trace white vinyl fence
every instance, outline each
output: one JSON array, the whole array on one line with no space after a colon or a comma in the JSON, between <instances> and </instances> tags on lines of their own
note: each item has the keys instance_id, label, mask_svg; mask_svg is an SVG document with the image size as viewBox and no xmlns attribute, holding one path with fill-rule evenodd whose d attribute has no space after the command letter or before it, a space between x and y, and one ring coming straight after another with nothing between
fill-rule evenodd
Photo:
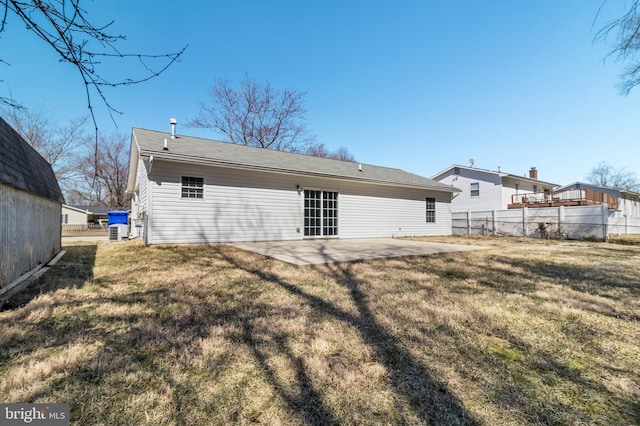
<instances>
[{"instance_id":1,"label":"white vinyl fence","mask_svg":"<svg viewBox=\"0 0 640 426\"><path fill-rule=\"evenodd\" d=\"M617 217L609 211L606 204L595 206L585 206L513 209L469 212L452 212L453 231L453 235L475 234L520 236L538 238L575 239L594 238L604 240L611 234L640 234L640 218Z\"/></svg>"}]
</instances>

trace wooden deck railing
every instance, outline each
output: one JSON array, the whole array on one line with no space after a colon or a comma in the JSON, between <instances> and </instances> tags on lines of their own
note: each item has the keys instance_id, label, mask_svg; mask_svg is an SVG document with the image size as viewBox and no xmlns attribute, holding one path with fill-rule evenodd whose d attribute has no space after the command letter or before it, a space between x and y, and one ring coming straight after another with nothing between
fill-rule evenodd
<instances>
[{"instance_id":1,"label":"wooden deck railing","mask_svg":"<svg viewBox=\"0 0 640 426\"><path fill-rule=\"evenodd\" d=\"M534 208L541 207L574 206L607 204L609 209L618 209L618 197L614 195L592 190L584 189L577 189L554 194L545 193L525 194L516 194L512 195L512 202L508 207L509 209L528 207Z\"/></svg>"}]
</instances>

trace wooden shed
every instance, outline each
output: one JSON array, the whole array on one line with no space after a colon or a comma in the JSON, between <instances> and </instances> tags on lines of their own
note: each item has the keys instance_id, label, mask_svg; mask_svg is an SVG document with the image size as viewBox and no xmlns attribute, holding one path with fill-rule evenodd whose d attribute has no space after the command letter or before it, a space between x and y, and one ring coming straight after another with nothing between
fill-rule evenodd
<instances>
[{"instance_id":1,"label":"wooden shed","mask_svg":"<svg viewBox=\"0 0 640 426\"><path fill-rule=\"evenodd\" d=\"M65 201L50 164L31 147L6 121L0 117L0 290L40 265L49 262L61 249L61 206Z\"/></svg>"}]
</instances>

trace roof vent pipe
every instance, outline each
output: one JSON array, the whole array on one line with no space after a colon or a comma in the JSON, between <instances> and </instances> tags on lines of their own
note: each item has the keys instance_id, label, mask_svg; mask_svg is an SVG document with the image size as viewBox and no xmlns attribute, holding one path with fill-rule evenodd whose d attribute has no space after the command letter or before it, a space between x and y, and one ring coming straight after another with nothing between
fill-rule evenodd
<instances>
[{"instance_id":1,"label":"roof vent pipe","mask_svg":"<svg viewBox=\"0 0 640 426\"><path fill-rule=\"evenodd\" d=\"M174 139L176 138L176 127L177 121L175 118L171 118L169 121L171 125L171 138Z\"/></svg>"},{"instance_id":2,"label":"roof vent pipe","mask_svg":"<svg viewBox=\"0 0 640 426\"><path fill-rule=\"evenodd\" d=\"M168 150L168 147L167 140L165 137L164 141L164 145L163 150L166 150L164 151Z\"/></svg>"},{"instance_id":3,"label":"roof vent pipe","mask_svg":"<svg viewBox=\"0 0 640 426\"><path fill-rule=\"evenodd\" d=\"M359 162L358 167L360 172L362 172L362 164L360 163Z\"/></svg>"}]
</instances>

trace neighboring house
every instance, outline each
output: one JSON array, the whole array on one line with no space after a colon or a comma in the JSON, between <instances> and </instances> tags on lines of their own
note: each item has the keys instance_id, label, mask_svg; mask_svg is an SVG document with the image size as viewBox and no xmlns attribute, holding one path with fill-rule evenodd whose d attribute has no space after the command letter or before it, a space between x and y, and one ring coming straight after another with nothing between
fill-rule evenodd
<instances>
[{"instance_id":1,"label":"neighboring house","mask_svg":"<svg viewBox=\"0 0 640 426\"><path fill-rule=\"evenodd\" d=\"M63 204L61 214L61 221L62 225L86 225L89 221L88 217L90 212L69 205Z\"/></svg>"},{"instance_id":2,"label":"neighboring house","mask_svg":"<svg viewBox=\"0 0 640 426\"><path fill-rule=\"evenodd\" d=\"M314 157L185 136L173 137L169 133L133 128L127 192L133 194L131 215L134 235L143 237L146 244L191 243L207 243L241 241L295 240L309 238L347 238L437 235L450 235L452 231L450 201L455 188L402 170Z\"/></svg>"},{"instance_id":3,"label":"neighboring house","mask_svg":"<svg viewBox=\"0 0 640 426\"><path fill-rule=\"evenodd\" d=\"M554 191L554 199L566 202L572 202L576 205L596 205L606 203L610 210L614 211L615 215L630 217L640 218L640 193L632 191L622 190L600 186L582 182L576 182L559 188Z\"/></svg>"},{"instance_id":4,"label":"neighboring house","mask_svg":"<svg viewBox=\"0 0 640 426\"><path fill-rule=\"evenodd\" d=\"M62 205L62 225L82 225L91 223L94 224L102 224L107 222L109 211L114 210L107 207L101 206L92 206L70 205Z\"/></svg>"},{"instance_id":5,"label":"neighboring house","mask_svg":"<svg viewBox=\"0 0 640 426\"><path fill-rule=\"evenodd\" d=\"M523 203L527 203L549 199L554 188L557 184L537 180L537 169L531 168L529 172L529 178L499 171L493 171L458 165L454 165L431 177L436 181L458 188L461 192L455 195L451 202L452 211L484 211L523 207Z\"/></svg>"},{"instance_id":6,"label":"neighboring house","mask_svg":"<svg viewBox=\"0 0 640 426\"><path fill-rule=\"evenodd\" d=\"M64 202L63 196L50 164L41 156L6 122L0 118L0 209L0 288L6 286L41 264L49 262L61 250L61 206Z\"/></svg>"}]
</instances>

